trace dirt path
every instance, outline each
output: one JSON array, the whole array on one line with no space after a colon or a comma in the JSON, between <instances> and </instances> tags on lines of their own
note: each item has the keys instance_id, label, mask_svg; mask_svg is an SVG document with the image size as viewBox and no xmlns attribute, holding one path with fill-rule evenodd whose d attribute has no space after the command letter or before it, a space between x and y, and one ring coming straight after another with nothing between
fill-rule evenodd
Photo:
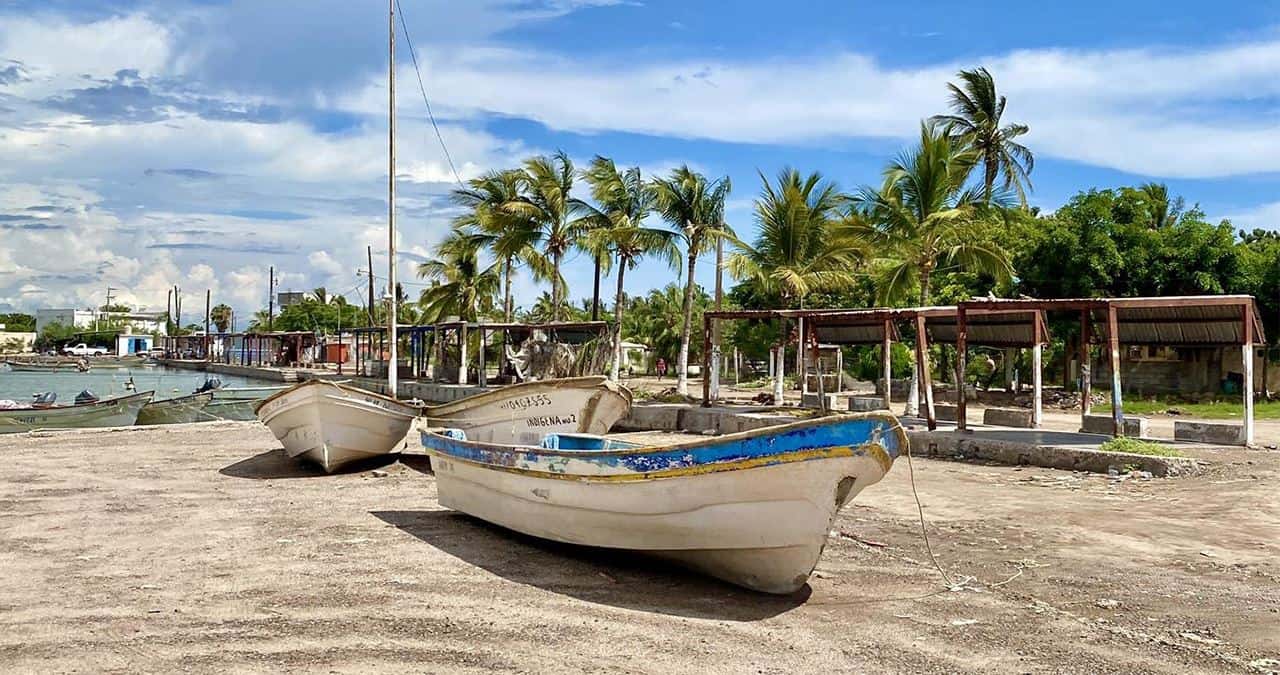
<instances>
[{"instance_id":1,"label":"dirt path","mask_svg":"<svg viewBox=\"0 0 1280 675\"><path fill-rule=\"evenodd\" d=\"M810 589L787 599L751 594L634 556L538 542L439 508L425 458L411 455L373 471L323 477L284 458L269 433L254 424L230 424L0 439L0 672L102 671L577 672L728 673L859 672L1245 672L1279 667L1280 639L1280 455L1245 451L1217 453L1215 469L1196 479L1119 480L1030 468L1016 469L924 460L914 462L935 552L959 590L946 591L922 544L905 460L842 514Z\"/></svg>"}]
</instances>

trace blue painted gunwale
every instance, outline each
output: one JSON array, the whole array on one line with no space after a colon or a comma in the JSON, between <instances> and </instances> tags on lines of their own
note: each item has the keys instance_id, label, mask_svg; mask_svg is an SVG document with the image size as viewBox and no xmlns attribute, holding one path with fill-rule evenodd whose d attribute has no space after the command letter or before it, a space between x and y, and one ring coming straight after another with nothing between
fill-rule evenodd
<instances>
[{"instance_id":1,"label":"blue painted gunwale","mask_svg":"<svg viewBox=\"0 0 1280 675\"><path fill-rule=\"evenodd\" d=\"M907 440L896 418L879 412L855 415L843 415L804 421L718 437L694 440L670 446L648 446L603 450L555 450L523 446L509 446L458 440L427 430L421 432L423 447L448 457L495 468L564 474L567 459L589 462L604 473L648 474L697 468L703 466L749 462L754 466L821 458L814 452L847 447L855 455L883 452L891 463L904 448Z\"/></svg>"}]
</instances>

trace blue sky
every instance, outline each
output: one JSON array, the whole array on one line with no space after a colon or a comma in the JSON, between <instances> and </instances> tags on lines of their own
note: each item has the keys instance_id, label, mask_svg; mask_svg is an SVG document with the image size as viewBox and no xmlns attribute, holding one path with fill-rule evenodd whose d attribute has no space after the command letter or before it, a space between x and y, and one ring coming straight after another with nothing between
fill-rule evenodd
<instances>
[{"instance_id":1,"label":"blue sky","mask_svg":"<svg viewBox=\"0 0 1280 675\"><path fill-rule=\"evenodd\" d=\"M910 143L921 118L945 110L945 83L957 69L985 65L1011 100L1006 117L1032 126L1025 143L1037 154L1032 203L1050 211L1081 189L1160 181L1210 214L1248 228L1280 225L1280 5L1265 2L983 3L980 11L939 2L678 2L662 0L401 0L446 142L464 178L563 147L580 164L599 152L654 174L684 163L733 180L729 221L748 240L754 230L750 209L760 178L785 166L821 171L846 189L877 182L882 164ZM206 288L244 313L266 304L268 265L276 266L283 290L320 286L357 298L366 245L374 248L377 273L385 274L385 4L379 1L194 0L85 2L21 0L0 5L0 309L94 305L109 286L135 306L164 307L166 290L176 283L196 296ZM402 278L443 234L453 212L446 199L452 177L428 124L402 35L398 65ZM676 274L648 263L628 278L631 293L669 282ZM575 257L565 271L575 298L589 294L590 262ZM528 304L541 289L522 277L517 300ZM710 264L703 264L698 280L710 283Z\"/></svg>"}]
</instances>

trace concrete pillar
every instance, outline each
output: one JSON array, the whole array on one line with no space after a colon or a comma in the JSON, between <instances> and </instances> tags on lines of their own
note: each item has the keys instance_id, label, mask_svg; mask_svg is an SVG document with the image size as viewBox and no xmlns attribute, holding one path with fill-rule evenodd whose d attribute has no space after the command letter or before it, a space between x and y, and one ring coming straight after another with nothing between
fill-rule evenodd
<instances>
[{"instance_id":1,"label":"concrete pillar","mask_svg":"<svg viewBox=\"0 0 1280 675\"><path fill-rule=\"evenodd\" d=\"M467 362L468 364L467 343L467 326L464 322L458 330L459 340L459 348L460 360L458 376L458 383L464 385L468 383L468 377Z\"/></svg>"},{"instance_id":2,"label":"concrete pillar","mask_svg":"<svg viewBox=\"0 0 1280 675\"><path fill-rule=\"evenodd\" d=\"M1092 328L1089 310L1083 310L1081 317L1081 336L1079 354L1079 369L1081 384L1080 388L1082 417L1081 426L1084 427L1084 420L1091 412L1091 353L1090 344L1092 337Z\"/></svg>"},{"instance_id":3,"label":"concrete pillar","mask_svg":"<svg viewBox=\"0 0 1280 675\"><path fill-rule=\"evenodd\" d=\"M917 315L915 320L917 329L916 346L916 366L918 386L920 393L920 403L924 409L924 413L928 429L932 430L936 429L936 415L934 406L928 357L928 342L925 317Z\"/></svg>"},{"instance_id":4,"label":"concrete pillar","mask_svg":"<svg viewBox=\"0 0 1280 675\"><path fill-rule=\"evenodd\" d=\"M1243 342L1241 354L1242 362L1243 384L1242 388L1243 398L1243 419L1242 440L1245 446L1251 446L1254 442L1254 388L1253 345L1254 341L1252 305L1251 302L1243 307Z\"/></svg>"},{"instance_id":5,"label":"concrete pillar","mask_svg":"<svg viewBox=\"0 0 1280 675\"><path fill-rule=\"evenodd\" d=\"M1107 303L1107 321L1108 347L1111 371L1111 388L1113 427L1113 436L1122 436L1124 431L1123 418L1123 409L1121 385L1121 368L1120 347L1117 316L1114 305Z\"/></svg>"},{"instance_id":6,"label":"concrete pillar","mask_svg":"<svg viewBox=\"0 0 1280 675\"><path fill-rule=\"evenodd\" d=\"M798 346L796 356L796 374L800 381L801 387L800 387L802 398L808 391L807 385L808 381L806 362L808 356L806 346L806 322L803 316L797 318L797 326Z\"/></svg>"},{"instance_id":7,"label":"concrete pillar","mask_svg":"<svg viewBox=\"0 0 1280 675\"><path fill-rule=\"evenodd\" d=\"M1038 342L1032 347L1033 403L1033 412L1032 422L1034 428L1041 428L1043 420L1042 374L1042 359L1043 345Z\"/></svg>"},{"instance_id":8,"label":"concrete pillar","mask_svg":"<svg viewBox=\"0 0 1280 675\"><path fill-rule=\"evenodd\" d=\"M710 374L710 396L712 400L718 400L720 397L720 371L722 363L722 356L720 352L720 345L713 342L712 348L711 359L712 368Z\"/></svg>"},{"instance_id":9,"label":"concrete pillar","mask_svg":"<svg viewBox=\"0 0 1280 675\"><path fill-rule=\"evenodd\" d=\"M967 426L967 402L965 378L967 355L967 312L962 304L957 311L956 356L956 402L957 406L956 421L958 430L965 430Z\"/></svg>"},{"instance_id":10,"label":"concrete pillar","mask_svg":"<svg viewBox=\"0 0 1280 675\"><path fill-rule=\"evenodd\" d=\"M479 341L478 366L478 384L481 386L487 386L486 359L486 331L482 326L479 330L480 339Z\"/></svg>"}]
</instances>

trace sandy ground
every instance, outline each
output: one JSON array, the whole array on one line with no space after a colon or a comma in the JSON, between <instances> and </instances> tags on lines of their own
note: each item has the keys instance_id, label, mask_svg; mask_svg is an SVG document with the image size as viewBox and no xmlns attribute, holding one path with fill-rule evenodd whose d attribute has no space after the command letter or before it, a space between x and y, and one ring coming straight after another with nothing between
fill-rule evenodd
<instances>
[{"instance_id":1,"label":"sandy ground","mask_svg":"<svg viewBox=\"0 0 1280 675\"><path fill-rule=\"evenodd\" d=\"M1213 454L1214 468L1202 477L1121 480L1046 470L918 460L913 464L935 552L957 588L948 592L922 544L905 460L840 516L816 575L800 594L782 598L752 594L629 554L550 544L515 535L439 507L425 457L410 454L379 467L326 477L286 459L267 430L250 423L0 437L0 673L181 671L806 673L821 672L1244 672L1280 668L1280 637L1280 454L1241 450Z\"/></svg>"}]
</instances>

